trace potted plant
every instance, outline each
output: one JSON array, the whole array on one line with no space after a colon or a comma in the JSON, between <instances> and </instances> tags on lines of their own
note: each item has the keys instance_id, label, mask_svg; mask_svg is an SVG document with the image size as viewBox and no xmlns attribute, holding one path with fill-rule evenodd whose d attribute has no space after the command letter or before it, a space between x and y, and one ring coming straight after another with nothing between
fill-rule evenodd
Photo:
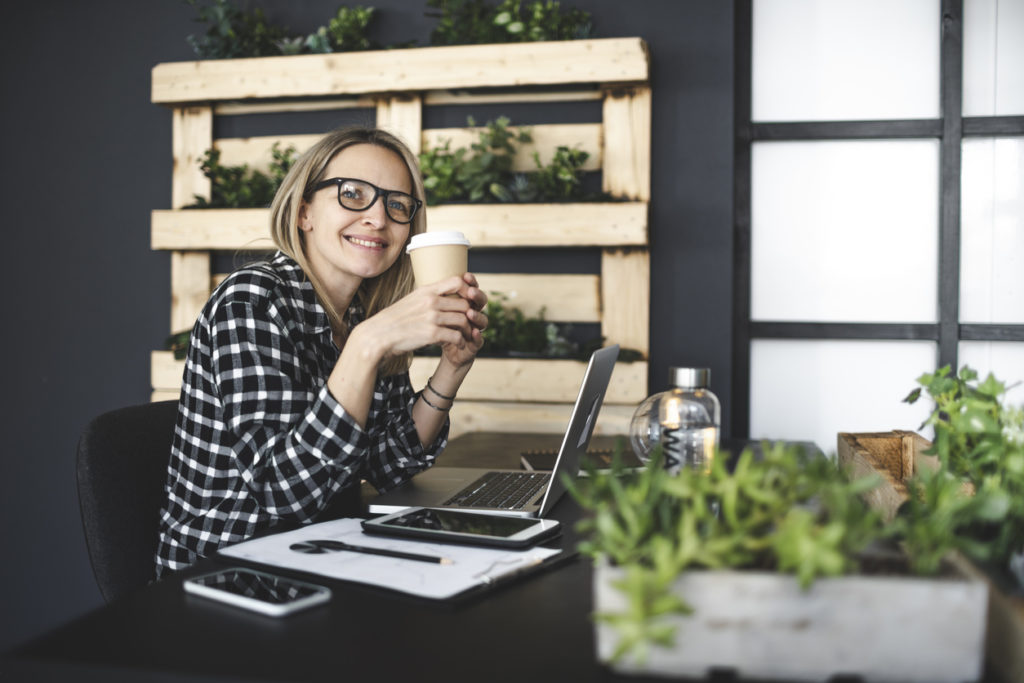
<instances>
[{"instance_id":1,"label":"potted plant","mask_svg":"<svg viewBox=\"0 0 1024 683\"><path fill-rule=\"evenodd\" d=\"M993 671L1006 680L1024 680L1024 409L1007 401L1008 386L991 375L981 382L975 370L965 366L956 374L947 366L918 378L919 386L905 400L913 404L925 394L933 401L933 410L924 424L934 427L934 443L912 432L840 433L838 443L840 461L862 473L878 473L883 483L870 498L872 506L891 520L915 563L925 570L937 562L943 547L954 547L970 560L961 564L965 572L987 583L990 594L985 651Z\"/></svg>"},{"instance_id":2,"label":"potted plant","mask_svg":"<svg viewBox=\"0 0 1024 683\"><path fill-rule=\"evenodd\" d=\"M589 472L569 489L590 515L581 522L581 551L595 559L594 594L597 657L619 671L704 676L711 670L728 669L742 676L821 681L835 675L856 675L868 680L966 681L981 674L987 589L981 582L964 579L944 563L933 578L910 577L908 562L893 543L895 532L861 497L877 483L877 478L850 479L829 459L792 446L766 446L760 458L747 449L730 465L722 452L705 471L686 469L674 476L662 469L659 453L641 471L628 472L619 461L609 470Z\"/></svg>"}]
</instances>

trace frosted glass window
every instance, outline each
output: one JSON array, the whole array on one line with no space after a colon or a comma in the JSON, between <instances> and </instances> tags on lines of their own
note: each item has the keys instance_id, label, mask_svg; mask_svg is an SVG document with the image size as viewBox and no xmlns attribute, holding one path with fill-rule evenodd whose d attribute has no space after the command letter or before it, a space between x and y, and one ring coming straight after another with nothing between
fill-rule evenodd
<instances>
[{"instance_id":1,"label":"frosted glass window","mask_svg":"<svg viewBox=\"0 0 1024 683\"><path fill-rule=\"evenodd\" d=\"M838 432L868 432L901 429L916 431L930 412L930 407L925 400L912 405L901 402L916 385L916 380L921 374L935 370L937 349L933 342L810 340L754 340L751 345L751 405L750 438L814 441L825 453L835 453Z\"/></svg>"},{"instance_id":2,"label":"frosted glass window","mask_svg":"<svg viewBox=\"0 0 1024 683\"><path fill-rule=\"evenodd\" d=\"M964 3L963 74L963 112L965 116L991 116L1024 115L1024 0L969 0Z\"/></svg>"},{"instance_id":3,"label":"frosted glass window","mask_svg":"<svg viewBox=\"0 0 1024 683\"><path fill-rule=\"evenodd\" d=\"M865 141L762 142L752 145L751 314L753 320L880 322L935 322L937 314L939 142L935 140Z\"/></svg>"},{"instance_id":4,"label":"frosted glass window","mask_svg":"<svg viewBox=\"0 0 1024 683\"><path fill-rule=\"evenodd\" d=\"M962 146L962 186L960 318L963 322L992 323L1024 323L1024 137L967 139Z\"/></svg>"},{"instance_id":5,"label":"frosted glass window","mask_svg":"<svg viewBox=\"0 0 1024 683\"><path fill-rule=\"evenodd\" d=\"M940 0L860 0L856 2L837 2L833 0L754 0L753 5L752 48L752 117L754 121L853 120L914 118L935 118L939 117L940 49Z\"/></svg>"},{"instance_id":6,"label":"frosted glass window","mask_svg":"<svg viewBox=\"0 0 1024 683\"><path fill-rule=\"evenodd\" d=\"M1015 385L1006 393L1006 400L1013 405L1024 406L1024 342L961 341L959 345L958 355L960 367L967 365L978 372L981 379L992 373L1007 386Z\"/></svg>"}]
</instances>

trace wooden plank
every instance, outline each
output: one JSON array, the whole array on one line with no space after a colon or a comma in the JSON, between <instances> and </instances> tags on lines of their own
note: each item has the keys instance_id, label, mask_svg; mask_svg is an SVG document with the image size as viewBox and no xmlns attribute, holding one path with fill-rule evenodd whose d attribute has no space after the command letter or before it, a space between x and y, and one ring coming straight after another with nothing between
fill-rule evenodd
<instances>
[{"instance_id":1,"label":"wooden plank","mask_svg":"<svg viewBox=\"0 0 1024 683\"><path fill-rule=\"evenodd\" d=\"M596 171L602 169L602 124L544 124L525 127L530 130L533 141L529 143L517 143L517 152L513 161L513 170L520 172L536 171L537 167L533 157L534 153L538 153L542 164L549 164L558 146L566 146L576 149L581 149L590 155L581 168L585 171ZM450 142L450 149L467 148L478 140L482 127L465 127L461 128L428 129L423 131L423 148L428 149L442 146L446 140ZM520 127L510 126L509 131L518 131Z\"/></svg>"},{"instance_id":2,"label":"wooden plank","mask_svg":"<svg viewBox=\"0 0 1024 683\"><path fill-rule=\"evenodd\" d=\"M176 401L180 399L180 391L166 391L152 391L150 397L151 402L156 402L170 400L174 400Z\"/></svg>"},{"instance_id":3,"label":"wooden plank","mask_svg":"<svg viewBox=\"0 0 1024 683\"><path fill-rule=\"evenodd\" d=\"M509 298L508 305L518 308L531 317L539 316L540 309L545 308L545 319L558 322L587 323L601 322L599 290L600 277L595 275L527 274L504 274L484 273L477 275L481 288L493 297L495 293L505 294ZM211 291L226 277L228 273L219 273L211 276Z\"/></svg>"},{"instance_id":4,"label":"wooden plank","mask_svg":"<svg viewBox=\"0 0 1024 683\"><path fill-rule=\"evenodd\" d=\"M431 91L424 94L424 105L429 106L437 106L493 104L529 104L559 102L594 101L603 99L603 92L596 88L579 89L568 91L531 90L526 88L521 88L516 90L501 92Z\"/></svg>"},{"instance_id":5,"label":"wooden plank","mask_svg":"<svg viewBox=\"0 0 1024 683\"><path fill-rule=\"evenodd\" d=\"M413 94L385 97L378 100L376 125L394 134L407 144L412 152L417 155L421 152L422 128L422 102L420 96Z\"/></svg>"},{"instance_id":6,"label":"wooden plank","mask_svg":"<svg viewBox=\"0 0 1024 683\"><path fill-rule=\"evenodd\" d=\"M268 102L223 102L213 106L214 115L225 116L277 113L299 113L317 111L327 111L364 108L373 109L377 103L375 98L368 96L362 96L339 99L293 100L280 100Z\"/></svg>"},{"instance_id":7,"label":"wooden plank","mask_svg":"<svg viewBox=\"0 0 1024 683\"><path fill-rule=\"evenodd\" d=\"M610 88L606 93L603 108L604 140L604 163L602 179L604 191L616 197L629 199L650 200L651 98L650 87Z\"/></svg>"},{"instance_id":8,"label":"wooden plank","mask_svg":"<svg viewBox=\"0 0 1024 683\"><path fill-rule=\"evenodd\" d=\"M208 107L187 107L174 109L172 117L172 148L173 160L172 183L172 208L179 208L194 203L196 195L209 199L210 195L210 181L202 173L200 169L201 158L212 145L212 109Z\"/></svg>"},{"instance_id":9,"label":"wooden plank","mask_svg":"<svg viewBox=\"0 0 1024 683\"><path fill-rule=\"evenodd\" d=\"M451 411L451 423L449 438L453 439L463 434L474 432L497 432L559 434L564 433L571 415L572 403L526 403L460 400L456 401ZM594 431L595 435L628 435L630 421L636 406L606 404L602 408Z\"/></svg>"},{"instance_id":10,"label":"wooden plank","mask_svg":"<svg viewBox=\"0 0 1024 683\"><path fill-rule=\"evenodd\" d=\"M457 400L491 400L537 402L574 402L587 364L576 360L545 359L478 358L459 391ZM646 397L648 363L640 361L632 363L617 363L605 399L605 403L636 405ZM409 374L415 387L422 387L436 368L439 359L427 357L415 357Z\"/></svg>"},{"instance_id":11,"label":"wooden plank","mask_svg":"<svg viewBox=\"0 0 1024 683\"><path fill-rule=\"evenodd\" d=\"M649 74L649 58L645 42L636 37L510 44L449 46L344 53L182 62L158 64L152 71L152 102L166 104L261 98L314 97L410 90L415 91L461 88L647 81Z\"/></svg>"},{"instance_id":12,"label":"wooden plank","mask_svg":"<svg viewBox=\"0 0 1024 683\"><path fill-rule=\"evenodd\" d=\"M607 343L618 343L624 348L635 349L646 355L649 351L650 273L650 260L648 250L634 249L630 250L606 249L602 252L601 283L602 309L602 335L607 339Z\"/></svg>"},{"instance_id":13,"label":"wooden plank","mask_svg":"<svg viewBox=\"0 0 1024 683\"><path fill-rule=\"evenodd\" d=\"M465 233L475 248L550 246L622 246L645 245L647 241L647 204L642 202L614 202L608 203L554 204L456 204L436 206L428 208L428 223L431 230L459 230ZM197 209L176 211L154 210L151 214L151 243L153 249L215 249L226 250L245 249L256 250L274 248L269 240L269 212L265 209Z\"/></svg>"},{"instance_id":14,"label":"wooden plank","mask_svg":"<svg viewBox=\"0 0 1024 683\"><path fill-rule=\"evenodd\" d=\"M460 389L456 403L477 400L499 400L507 403L523 402L573 403L586 367L583 361L554 359L513 359L479 358ZM646 398L646 378L649 365L645 362L623 363L616 364L605 400L606 405L617 404L630 407L630 415L639 402ZM172 353L159 351L151 354L151 377L154 389L166 390L179 388L184 370L184 361L175 361ZM437 366L438 358L415 357L409 374L415 388L422 388Z\"/></svg>"},{"instance_id":15,"label":"wooden plank","mask_svg":"<svg viewBox=\"0 0 1024 683\"><path fill-rule=\"evenodd\" d=\"M168 392L180 392L184 371L185 360L175 360L173 352L169 351L151 351L151 386L155 391Z\"/></svg>"},{"instance_id":16,"label":"wooden plank","mask_svg":"<svg viewBox=\"0 0 1024 683\"><path fill-rule=\"evenodd\" d=\"M210 294L209 286L211 281L210 252L184 251L174 251L171 260L171 293L172 297L170 329L172 333L191 329Z\"/></svg>"},{"instance_id":17,"label":"wooden plank","mask_svg":"<svg viewBox=\"0 0 1024 683\"><path fill-rule=\"evenodd\" d=\"M157 210L151 211L151 244L153 249L217 249L224 250L247 249L274 249L269 233L269 209L195 209L177 211Z\"/></svg>"},{"instance_id":18,"label":"wooden plank","mask_svg":"<svg viewBox=\"0 0 1024 683\"><path fill-rule=\"evenodd\" d=\"M543 307L546 320L565 322L600 322L601 317L599 293L600 278L594 275L542 274L503 274L483 273L477 275L481 288L490 295L496 292L508 297L508 305L518 308L527 316L537 317Z\"/></svg>"},{"instance_id":19,"label":"wooden plank","mask_svg":"<svg viewBox=\"0 0 1024 683\"><path fill-rule=\"evenodd\" d=\"M222 165L229 166L247 165L251 168L266 173L269 168L272 157L272 147L276 142L282 150L292 146L299 155L314 145L323 135L296 135L264 136L244 138L221 138L213 141L213 147L221 152L220 161Z\"/></svg>"},{"instance_id":20,"label":"wooden plank","mask_svg":"<svg viewBox=\"0 0 1024 683\"><path fill-rule=\"evenodd\" d=\"M452 204L430 207L428 213L429 230L458 230L466 235L475 248L505 247L602 246L619 246L642 245L647 244L647 203L614 202L610 203L549 204L494 204L486 205Z\"/></svg>"}]
</instances>

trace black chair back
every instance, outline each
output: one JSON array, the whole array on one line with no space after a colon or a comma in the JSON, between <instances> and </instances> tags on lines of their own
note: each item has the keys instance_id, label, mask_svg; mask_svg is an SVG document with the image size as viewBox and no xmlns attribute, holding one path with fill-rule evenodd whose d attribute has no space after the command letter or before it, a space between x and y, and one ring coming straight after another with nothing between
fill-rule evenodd
<instances>
[{"instance_id":1,"label":"black chair back","mask_svg":"<svg viewBox=\"0 0 1024 683\"><path fill-rule=\"evenodd\" d=\"M145 585L155 578L155 555L158 537L159 512L164 502L164 491L178 405L178 401L162 401L118 409L98 416L88 424L78 444L77 459L77 486L84 532L91 564L101 593L107 602Z\"/></svg>"}]
</instances>

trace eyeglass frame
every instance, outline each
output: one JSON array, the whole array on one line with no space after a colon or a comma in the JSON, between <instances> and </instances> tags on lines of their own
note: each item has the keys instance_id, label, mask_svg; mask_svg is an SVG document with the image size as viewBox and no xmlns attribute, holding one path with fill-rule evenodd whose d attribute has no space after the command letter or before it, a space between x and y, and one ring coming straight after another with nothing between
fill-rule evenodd
<instances>
[{"instance_id":1,"label":"eyeglass frame","mask_svg":"<svg viewBox=\"0 0 1024 683\"><path fill-rule=\"evenodd\" d=\"M333 185L337 186L337 200L341 207L351 211L366 211L373 207L377 200L383 196L385 212L389 219L397 223L405 225L411 224L417 214L423 205L423 201L411 194L395 190L385 190L367 181L357 178L350 178L336 177L321 181L312 187L311 194ZM341 188L344 183L349 181L360 182L374 189L373 199L363 208L352 208L347 206L342 202L341 193ZM388 198L392 194L410 197L414 203L409 220L404 221L393 218L387 203Z\"/></svg>"}]
</instances>

